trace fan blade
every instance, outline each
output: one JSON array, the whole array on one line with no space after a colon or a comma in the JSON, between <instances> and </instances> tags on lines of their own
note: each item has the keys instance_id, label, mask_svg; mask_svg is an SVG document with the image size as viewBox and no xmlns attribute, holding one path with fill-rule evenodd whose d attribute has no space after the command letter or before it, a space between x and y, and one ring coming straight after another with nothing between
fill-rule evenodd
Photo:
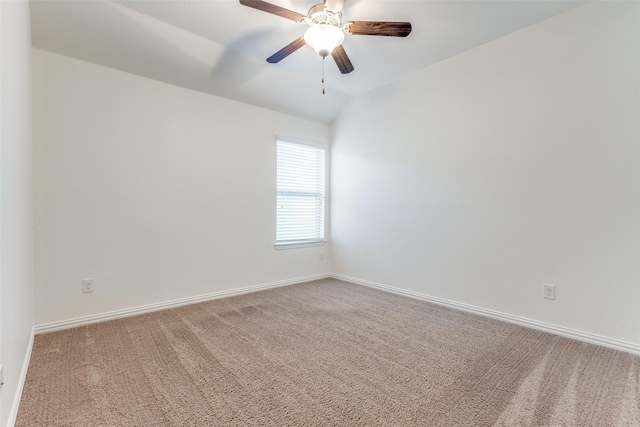
<instances>
[{"instance_id":1,"label":"fan blade","mask_svg":"<svg viewBox=\"0 0 640 427\"><path fill-rule=\"evenodd\" d=\"M333 49L331 54L337 65L339 69L342 74L348 74L354 70L354 68L342 45L340 45Z\"/></svg>"},{"instance_id":2,"label":"fan blade","mask_svg":"<svg viewBox=\"0 0 640 427\"><path fill-rule=\"evenodd\" d=\"M344 4L346 0L324 0L324 5L326 9L334 13L338 13L342 11Z\"/></svg>"},{"instance_id":3,"label":"fan blade","mask_svg":"<svg viewBox=\"0 0 640 427\"><path fill-rule=\"evenodd\" d=\"M407 22L387 22L365 21L357 21L355 22L351 22L347 24L347 30L350 34L359 35L374 35L381 36L406 37L411 32L412 28L411 23Z\"/></svg>"},{"instance_id":4,"label":"fan blade","mask_svg":"<svg viewBox=\"0 0 640 427\"><path fill-rule=\"evenodd\" d=\"M300 37L277 52L267 59L267 62L272 63L277 63L291 54L306 44L304 37Z\"/></svg>"},{"instance_id":5,"label":"fan blade","mask_svg":"<svg viewBox=\"0 0 640 427\"><path fill-rule=\"evenodd\" d=\"M297 22L301 22L304 20L305 16L298 13L281 7L261 0L239 0L242 5L246 6L266 12Z\"/></svg>"}]
</instances>

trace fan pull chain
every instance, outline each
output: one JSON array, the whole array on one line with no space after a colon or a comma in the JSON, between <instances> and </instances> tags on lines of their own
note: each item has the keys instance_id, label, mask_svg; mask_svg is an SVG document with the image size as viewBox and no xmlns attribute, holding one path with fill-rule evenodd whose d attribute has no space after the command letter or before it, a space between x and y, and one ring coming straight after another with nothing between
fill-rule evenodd
<instances>
[{"instance_id":1,"label":"fan pull chain","mask_svg":"<svg viewBox=\"0 0 640 427\"><path fill-rule=\"evenodd\" d=\"M324 76L325 70L325 60L326 56L323 56L322 59L322 93L324 96L325 92L325 80Z\"/></svg>"}]
</instances>

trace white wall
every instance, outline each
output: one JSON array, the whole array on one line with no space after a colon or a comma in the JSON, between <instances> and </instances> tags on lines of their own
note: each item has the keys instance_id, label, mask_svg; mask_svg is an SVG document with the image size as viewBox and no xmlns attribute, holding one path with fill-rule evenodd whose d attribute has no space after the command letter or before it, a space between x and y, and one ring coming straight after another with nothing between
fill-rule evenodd
<instances>
[{"instance_id":1,"label":"white wall","mask_svg":"<svg viewBox=\"0 0 640 427\"><path fill-rule=\"evenodd\" d=\"M33 49L34 115L36 325L182 298L328 273L328 261L319 261L319 248L275 250L275 136L280 135L327 145L330 130L327 126L151 80L51 53ZM81 294L81 279L90 277L95 279L95 293Z\"/></svg>"},{"instance_id":2,"label":"white wall","mask_svg":"<svg viewBox=\"0 0 640 427\"><path fill-rule=\"evenodd\" d=\"M0 425L5 426L13 420L19 399L18 395L33 329L33 227L32 202L31 90L31 62L29 7L27 1L11 2L0 1L0 101L0 186L0 363L4 365L4 384L0 389Z\"/></svg>"},{"instance_id":3,"label":"white wall","mask_svg":"<svg viewBox=\"0 0 640 427\"><path fill-rule=\"evenodd\" d=\"M640 4L636 2L593 2L420 71L414 75L356 98L334 124L332 146L332 251L335 273L624 341L640 345L640 41ZM556 301L541 299L543 282L557 285Z\"/></svg>"}]
</instances>

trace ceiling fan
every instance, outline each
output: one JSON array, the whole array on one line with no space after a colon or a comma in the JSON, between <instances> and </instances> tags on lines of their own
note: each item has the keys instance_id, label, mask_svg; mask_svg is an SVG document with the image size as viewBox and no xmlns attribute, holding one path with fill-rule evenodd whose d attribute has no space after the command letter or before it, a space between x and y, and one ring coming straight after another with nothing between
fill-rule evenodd
<instances>
[{"instance_id":1,"label":"ceiling fan","mask_svg":"<svg viewBox=\"0 0 640 427\"><path fill-rule=\"evenodd\" d=\"M260 0L239 0L240 4L279 16L300 23L307 24L309 27L303 36L295 40L268 58L268 63L277 63L305 45L311 45L323 59L330 54L333 58L342 74L353 72L354 68L342 45L345 34L405 37L411 32L412 28L409 22L354 21L342 24L342 10L346 0L327 0L311 7L306 16L282 7Z\"/></svg>"}]
</instances>

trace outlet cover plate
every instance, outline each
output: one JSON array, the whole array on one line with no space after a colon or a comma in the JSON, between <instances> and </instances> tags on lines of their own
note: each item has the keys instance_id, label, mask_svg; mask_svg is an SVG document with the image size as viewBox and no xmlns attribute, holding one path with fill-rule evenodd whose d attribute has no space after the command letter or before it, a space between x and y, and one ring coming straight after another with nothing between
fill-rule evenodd
<instances>
[{"instance_id":1,"label":"outlet cover plate","mask_svg":"<svg viewBox=\"0 0 640 427\"><path fill-rule=\"evenodd\" d=\"M555 285L549 284L544 284L543 287L543 298L551 300L555 300Z\"/></svg>"},{"instance_id":2,"label":"outlet cover plate","mask_svg":"<svg viewBox=\"0 0 640 427\"><path fill-rule=\"evenodd\" d=\"M90 293L94 292L94 283L93 278L82 279L82 292L85 293Z\"/></svg>"}]
</instances>

